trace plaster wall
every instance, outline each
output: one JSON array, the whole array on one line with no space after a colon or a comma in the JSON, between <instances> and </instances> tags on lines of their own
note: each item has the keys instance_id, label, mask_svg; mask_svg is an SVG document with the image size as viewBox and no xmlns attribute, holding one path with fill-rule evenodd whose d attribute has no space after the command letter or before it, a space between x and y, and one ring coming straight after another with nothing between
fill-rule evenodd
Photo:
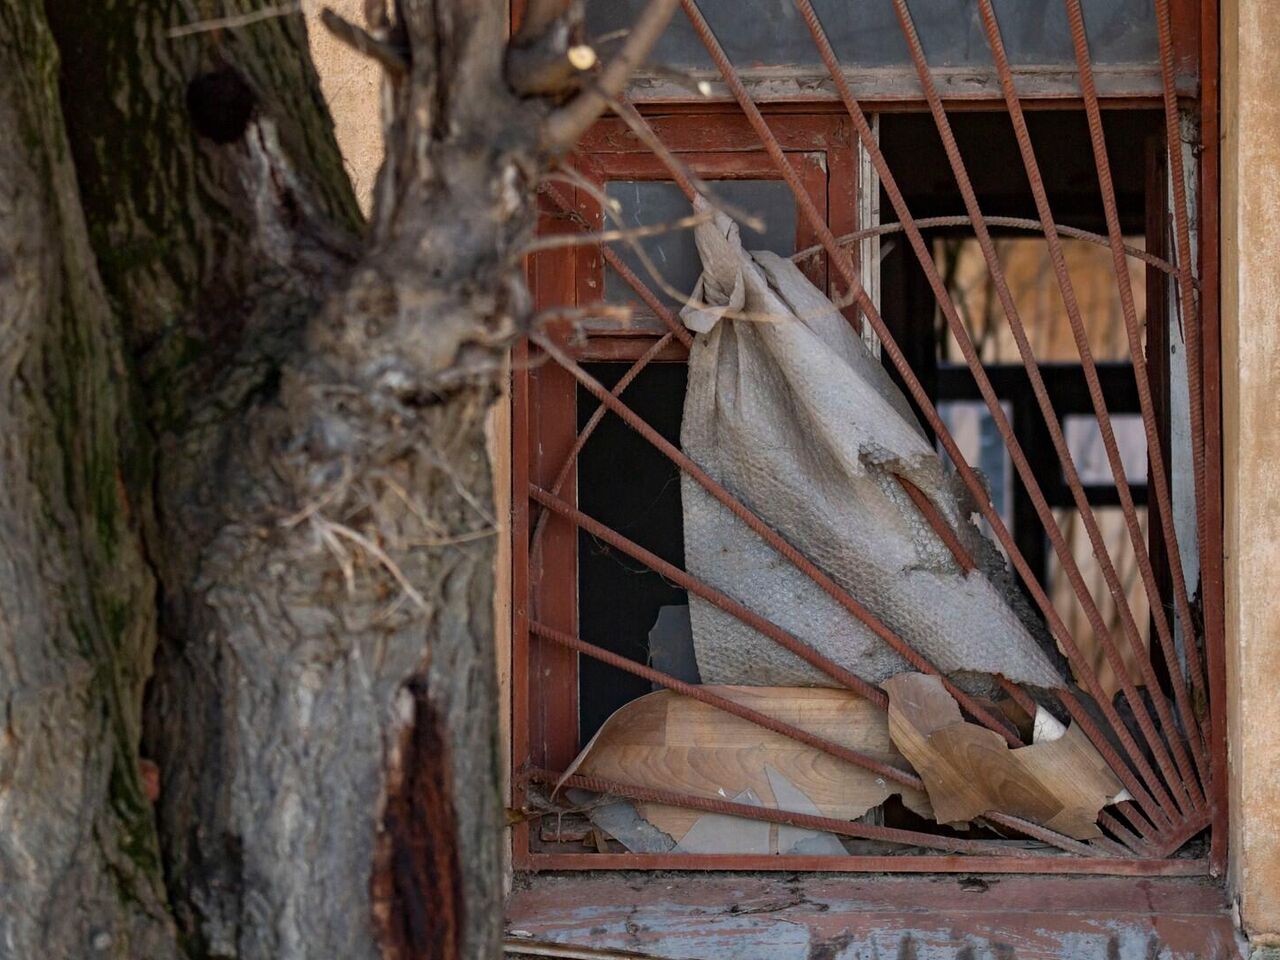
<instances>
[{"instance_id":1,"label":"plaster wall","mask_svg":"<svg viewBox=\"0 0 1280 960\"><path fill-rule=\"evenodd\" d=\"M1223 141L1221 203L1226 621L1231 834L1229 847L1231 888L1239 901L1242 924L1254 943L1280 944L1280 679L1280 593L1274 581L1280 568L1280 402L1276 397L1280 381L1280 252L1280 3L1275 0L1225 0L1221 12Z\"/></svg>"}]
</instances>

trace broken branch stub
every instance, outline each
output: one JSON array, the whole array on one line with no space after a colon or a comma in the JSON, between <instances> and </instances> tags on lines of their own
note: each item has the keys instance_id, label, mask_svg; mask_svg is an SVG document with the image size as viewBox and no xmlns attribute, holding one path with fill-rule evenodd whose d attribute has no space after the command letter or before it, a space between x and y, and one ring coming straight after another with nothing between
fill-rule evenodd
<instances>
[{"instance_id":1,"label":"broken branch stub","mask_svg":"<svg viewBox=\"0 0 1280 960\"><path fill-rule=\"evenodd\" d=\"M1121 792L1122 787L1093 746L1074 725L1059 736L1014 750L996 733L963 720L959 707L937 678L918 673L903 673L881 683L889 698L889 737L923 779L938 823L968 822L992 811L1022 817L1081 841L1103 836L1096 823L1099 812Z\"/></svg>"}]
</instances>

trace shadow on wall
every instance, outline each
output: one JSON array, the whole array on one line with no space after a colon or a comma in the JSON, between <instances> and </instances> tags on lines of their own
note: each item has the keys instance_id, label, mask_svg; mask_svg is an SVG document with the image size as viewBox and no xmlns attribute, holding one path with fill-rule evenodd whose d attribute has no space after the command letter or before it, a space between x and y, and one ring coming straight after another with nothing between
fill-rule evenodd
<instances>
[{"instance_id":1,"label":"shadow on wall","mask_svg":"<svg viewBox=\"0 0 1280 960\"><path fill-rule=\"evenodd\" d=\"M344 18L356 24L364 24L363 0L328 0L327 4L308 4L305 11L311 54L320 78L322 89L334 120L336 136L361 209L367 217L371 209L373 185L384 153L380 104L380 72L375 62L338 42L320 22L320 11L327 5Z\"/></svg>"}]
</instances>

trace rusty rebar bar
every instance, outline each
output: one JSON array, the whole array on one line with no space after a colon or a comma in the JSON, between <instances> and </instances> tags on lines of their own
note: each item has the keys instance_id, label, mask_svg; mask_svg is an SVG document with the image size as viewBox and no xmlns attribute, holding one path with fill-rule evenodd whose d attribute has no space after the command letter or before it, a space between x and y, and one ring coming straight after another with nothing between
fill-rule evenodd
<instances>
[{"instance_id":1,"label":"rusty rebar bar","mask_svg":"<svg viewBox=\"0 0 1280 960\"><path fill-rule=\"evenodd\" d=\"M1123 238L1102 123L1101 112L1088 51L1086 31L1079 0L1066 0L1068 21L1070 27L1108 231L1108 235L1130 348L1151 465L1149 483L1154 493L1168 551L1175 601L1186 641L1188 671L1197 694L1204 697L1195 621L1191 612L1171 500L1171 493L1142 345L1142 339L1123 247ZM1202 749L1202 728L1192 706L1174 643L1166 625L1159 637L1186 731L1203 783L1209 783L1208 764ZM1138 555L1144 577L1155 580L1145 553ZM1198 489L1196 493L1197 525L1204 512ZM1185 302L1184 309L1192 312L1190 323L1195 325L1194 304ZM1157 627L1165 622L1162 615L1157 621ZM1181 156L1175 160L1180 169Z\"/></svg>"},{"instance_id":2,"label":"rusty rebar bar","mask_svg":"<svg viewBox=\"0 0 1280 960\"><path fill-rule=\"evenodd\" d=\"M954 852L1019 858L1033 856L1033 851L996 842L962 839L744 804L716 798L709 798L578 774L566 776L543 770L532 770L527 775L531 780L549 785L558 784L629 799L804 828L862 839L877 840ZM1025 820L1009 817L1005 825L1038 839L1043 829ZM1068 838L1060 838L1067 841L1069 852L1090 857L1098 855L1099 850Z\"/></svg>"},{"instance_id":3,"label":"rusty rebar bar","mask_svg":"<svg viewBox=\"0 0 1280 960\"><path fill-rule=\"evenodd\" d=\"M905 0L894 0L895 10L952 171L970 217L992 281L1016 343L1038 405L1103 577L1120 613L1122 626L1161 720L1181 776L1180 781L1166 765L1161 766L1167 780L1190 787L1193 808L1203 802L1192 769L1134 619L1127 594L1121 582L1088 499L999 260L938 93ZM1157 629L1168 635L1163 603L1139 526L1131 491L1116 447L1112 469ZM1080 317L1064 262L1058 271L1059 250L1050 246L1059 280L1066 284L1063 289L1085 372L1105 439L1115 440L1100 385L1094 390L1097 374L1082 322L1074 323ZM1154 728L1131 675L1108 629L1097 638L1139 720ZM1121 237L1121 263L1125 264ZM1139 343L1134 356L1142 355ZM1129 281L1126 263L1124 281Z\"/></svg>"},{"instance_id":4,"label":"rusty rebar bar","mask_svg":"<svg viewBox=\"0 0 1280 960\"><path fill-rule=\"evenodd\" d=\"M825 657L781 627L751 610L738 601L708 585L636 543L535 485L530 483L528 494L536 501L569 520L592 535L634 558L672 582L712 604L783 647L844 687L882 707L887 706L887 696L875 686Z\"/></svg>"},{"instance_id":5,"label":"rusty rebar bar","mask_svg":"<svg viewBox=\"0 0 1280 960\"><path fill-rule=\"evenodd\" d=\"M1046 619L1079 676L1083 678L1103 710L1127 754L1151 792L1134 795L1155 798L1158 816L1170 820L1183 816L1130 733L1106 697L1095 674L1015 544L1003 520L994 509L984 485L967 462L864 288L847 252L841 248L791 168L779 143L693 0L682 0L682 7L729 88L780 173L792 189L798 209L818 237L860 309L881 340L882 348L901 374L909 391L951 458L960 475ZM870 156L883 162L873 138L868 138ZM1152 735L1151 749L1159 754L1164 746ZM1010 446L1011 456L1022 453L1014 441ZM951 304L944 287L940 303ZM1074 562L1068 553L1063 564Z\"/></svg>"},{"instance_id":6,"label":"rusty rebar bar","mask_svg":"<svg viewBox=\"0 0 1280 960\"><path fill-rule=\"evenodd\" d=\"M567 648L738 717L772 732L785 736L833 757L858 766L888 780L924 792L924 783L918 776L861 752L781 721L712 692L706 685L689 683L563 632L534 621L530 626L530 632Z\"/></svg>"}]
</instances>

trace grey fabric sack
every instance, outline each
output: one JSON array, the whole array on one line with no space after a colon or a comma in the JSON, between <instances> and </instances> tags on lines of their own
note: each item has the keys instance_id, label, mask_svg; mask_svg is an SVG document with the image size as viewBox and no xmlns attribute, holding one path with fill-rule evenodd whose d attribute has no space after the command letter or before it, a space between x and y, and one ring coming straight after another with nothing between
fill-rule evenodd
<instances>
[{"instance_id":1,"label":"grey fabric sack","mask_svg":"<svg viewBox=\"0 0 1280 960\"><path fill-rule=\"evenodd\" d=\"M943 466L897 387L834 305L789 260L767 252L744 252L735 221L719 213L694 231L704 271L680 318L696 335L690 357L681 438L683 451L934 665L973 693L993 692L992 674L1042 687L1060 687L1064 682L1032 633L1041 631L1009 577L1003 558L975 525L972 500ZM682 477L686 569L790 632L833 661L874 684L912 667L688 476ZM831 679L717 607L690 595L690 611L698 668L705 684L836 685ZM912 481L934 504L979 565L966 575L894 478L896 473Z\"/></svg>"}]
</instances>

